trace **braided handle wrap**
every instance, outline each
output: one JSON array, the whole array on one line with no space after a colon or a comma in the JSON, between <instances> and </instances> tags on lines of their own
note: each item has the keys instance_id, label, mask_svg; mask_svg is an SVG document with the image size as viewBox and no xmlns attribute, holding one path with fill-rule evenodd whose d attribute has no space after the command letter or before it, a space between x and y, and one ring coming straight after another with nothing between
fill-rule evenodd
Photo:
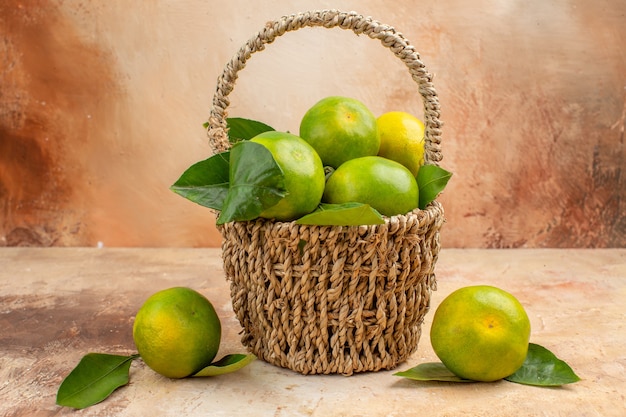
<instances>
[{"instance_id":1,"label":"braided handle wrap","mask_svg":"<svg viewBox=\"0 0 626 417\"><path fill-rule=\"evenodd\" d=\"M218 153L226 150L231 146L228 139L226 119L227 115L226 110L230 103L228 96L233 90L239 72L245 67L246 63L253 53L261 51L278 37L289 31L294 31L304 27L317 27L349 29L358 35L364 34L373 39L377 39L394 53L408 68L412 78L418 84L418 90L423 100L424 108L425 140L425 163L438 165L442 158L441 147L441 135L440 106L437 94L432 82L432 75L427 71L418 54L406 38L392 27L353 12L343 12L336 10L321 10L300 13L282 17L276 21L270 22L244 45L239 50L226 66L217 83L209 118L208 136L213 152Z\"/></svg>"}]
</instances>

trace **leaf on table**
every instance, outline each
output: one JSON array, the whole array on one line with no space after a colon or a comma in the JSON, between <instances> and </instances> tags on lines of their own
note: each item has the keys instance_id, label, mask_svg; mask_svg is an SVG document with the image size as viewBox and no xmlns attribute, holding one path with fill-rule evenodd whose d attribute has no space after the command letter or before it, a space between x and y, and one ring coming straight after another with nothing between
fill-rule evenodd
<instances>
[{"instance_id":1,"label":"leaf on table","mask_svg":"<svg viewBox=\"0 0 626 417\"><path fill-rule=\"evenodd\" d=\"M472 380L461 378L452 373L442 362L430 362L428 363L423 363L405 371L395 373L392 375L419 381L432 381L455 382L474 382Z\"/></svg>"},{"instance_id":2,"label":"leaf on table","mask_svg":"<svg viewBox=\"0 0 626 417\"><path fill-rule=\"evenodd\" d=\"M83 357L79 363L62 382L57 393L56 401L58 405L80 409L85 408L100 402L107 398L113 391L129 382L129 370L131 362L140 355L136 354L125 356L96 353L89 353Z\"/></svg>"},{"instance_id":3,"label":"leaf on table","mask_svg":"<svg viewBox=\"0 0 626 417\"><path fill-rule=\"evenodd\" d=\"M277 204L287 193L284 181L284 173L269 150L260 144L247 141L235 143L230 151L230 185L219 216L217 220L218 225L233 221L245 221L255 219L265 210Z\"/></svg>"},{"instance_id":4,"label":"leaf on table","mask_svg":"<svg viewBox=\"0 0 626 417\"><path fill-rule=\"evenodd\" d=\"M380 213L369 205L365 204L357 203L331 204L321 203L315 211L296 220L297 224L309 225L332 226L355 226L362 225L383 224L384 220Z\"/></svg>"},{"instance_id":5,"label":"leaf on table","mask_svg":"<svg viewBox=\"0 0 626 417\"><path fill-rule=\"evenodd\" d=\"M230 354L225 356L221 359L204 368L198 372L192 375L192 377L207 377L220 375L234 372L246 366L257 358L252 354Z\"/></svg>"},{"instance_id":6,"label":"leaf on table","mask_svg":"<svg viewBox=\"0 0 626 417\"><path fill-rule=\"evenodd\" d=\"M439 195L445 188L452 175L452 173L436 165L423 165L420 168L416 177L419 191L419 208L423 209Z\"/></svg>"},{"instance_id":7,"label":"leaf on table","mask_svg":"<svg viewBox=\"0 0 626 417\"><path fill-rule=\"evenodd\" d=\"M244 140L248 140L263 132L270 131L274 131L275 129L261 122L243 118L226 118L227 124L229 140L232 144Z\"/></svg>"},{"instance_id":8,"label":"leaf on table","mask_svg":"<svg viewBox=\"0 0 626 417\"><path fill-rule=\"evenodd\" d=\"M189 167L175 183L169 188L174 192L197 204L217 210L221 210L229 188L229 166L230 152L226 151L215 155L205 160L196 163Z\"/></svg>"},{"instance_id":9,"label":"leaf on table","mask_svg":"<svg viewBox=\"0 0 626 417\"><path fill-rule=\"evenodd\" d=\"M547 349L537 344L530 343L527 356L525 361L518 371L505 379L512 382L528 385L553 387L573 383L579 381L580 379L566 362L558 358L551 352Z\"/></svg>"}]
</instances>

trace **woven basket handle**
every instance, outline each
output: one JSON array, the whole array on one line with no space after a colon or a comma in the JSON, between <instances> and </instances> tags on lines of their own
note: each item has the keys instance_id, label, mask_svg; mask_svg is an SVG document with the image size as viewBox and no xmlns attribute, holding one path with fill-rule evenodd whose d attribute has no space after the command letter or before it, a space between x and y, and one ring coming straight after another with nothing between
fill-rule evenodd
<instances>
[{"instance_id":1,"label":"woven basket handle","mask_svg":"<svg viewBox=\"0 0 626 417\"><path fill-rule=\"evenodd\" d=\"M246 63L253 53L264 50L266 44L272 43L276 38L287 32L297 30L304 27L317 27L349 29L358 35L364 34L373 39L377 39L405 63L413 79L417 83L419 92L423 100L424 108L425 140L425 157L426 163L437 165L442 158L441 149L441 134L440 107L438 97L432 82L432 75L427 71L418 54L406 38L392 27L378 22L369 17L365 17L353 12L342 12L335 10L320 10L285 16L275 21L270 22L244 45L239 50L226 66L218 81L209 118L208 137L214 153L225 151L230 147L226 127L226 110L230 103L228 96L232 91L239 71L243 69Z\"/></svg>"}]
</instances>

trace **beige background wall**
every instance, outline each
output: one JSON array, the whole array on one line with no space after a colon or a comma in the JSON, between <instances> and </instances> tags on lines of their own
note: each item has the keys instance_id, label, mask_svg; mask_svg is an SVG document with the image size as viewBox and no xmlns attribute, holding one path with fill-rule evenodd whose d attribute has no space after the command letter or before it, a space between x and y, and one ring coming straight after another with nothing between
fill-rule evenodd
<instances>
[{"instance_id":1,"label":"beige background wall","mask_svg":"<svg viewBox=\"0 0 626 417\"><path fill-rule=\"evenodd\" d=\"M448 217L441 241L447 247L601 247L626 245L626 193L624 139L626 112L626 4L623 0L584 1L505 0L337 1L131 1L121 0L67 1L29 1L3 0L0 7L0 245L213 246L220 244L210 212L173 194L168 188L188 165L211 155L202 123L206 120L217 76L235 51L269 20L294 12L322 8L352 9L394 26L411 40L434 76L442 105L444 123L444 166L455 173L442 199ZM421 102L404 66L377 42L342 31L315 28L285 35L252 59L236 84L230 115L261 119L279 129L297 131L300 116L319 98L333 94L354 96L366 102L376 114L400 108L421 115Z\"/></svg>"}]
</instances>

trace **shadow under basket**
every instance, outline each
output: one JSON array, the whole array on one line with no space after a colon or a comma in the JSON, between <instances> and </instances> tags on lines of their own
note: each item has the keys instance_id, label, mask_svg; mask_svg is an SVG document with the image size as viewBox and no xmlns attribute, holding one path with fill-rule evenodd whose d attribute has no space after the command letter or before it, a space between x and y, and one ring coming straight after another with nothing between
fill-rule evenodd
<instances>
[{"instance_id":1,"label":"shadow under basket","mask_svg":"<svg viewBox=\"0 0 626 417\"><path fill-rule=\"evenodd\" d=\"M385 224L364 226L315 226L261 219L244 222L233 222L217 226L223 237L222 252L225 275L229 279L233 309L243 328L242 343L255 355L266 362L304 374L344 374L391 369L407 359L417 348L423 321L430 304L430 296L436 285L434 270L440 248L439 233L445 217L442 206L436 200L422 210L417 209L407 214L385 218ZM226 112L236 79L252 54L263 50L279 36L304 27L341 28L378 40L406 65L424 104L424 163L437 165L441 159L441 128L439 102L431 77L412 45L392 27L352 12L323 10L294 14L269 23L244 45L227 64L218 81L209 119L208 134L214 153L225 151L231 147L227 133Z\"/></svg>"},{"instance_id":2,"label":"shadow under basket","mask_svg":"<svg viewBox=\"0 0 626 417\"><path fill-rule=\"evenodd\" d=\"M259 358L269 363L305 374L345 374L394 368L416 350L421 333L421 326L430 304L431 291L435 289L434 268L440 247L439 232L443 222L443 210L436 201L426 209L386 219L386 224L354 227L311 226L265 220L229 223L218 227L223 236L222 246L225 274L230 283L232 306L243 328L242 343Z\"/></svg>"}]
</instances>

